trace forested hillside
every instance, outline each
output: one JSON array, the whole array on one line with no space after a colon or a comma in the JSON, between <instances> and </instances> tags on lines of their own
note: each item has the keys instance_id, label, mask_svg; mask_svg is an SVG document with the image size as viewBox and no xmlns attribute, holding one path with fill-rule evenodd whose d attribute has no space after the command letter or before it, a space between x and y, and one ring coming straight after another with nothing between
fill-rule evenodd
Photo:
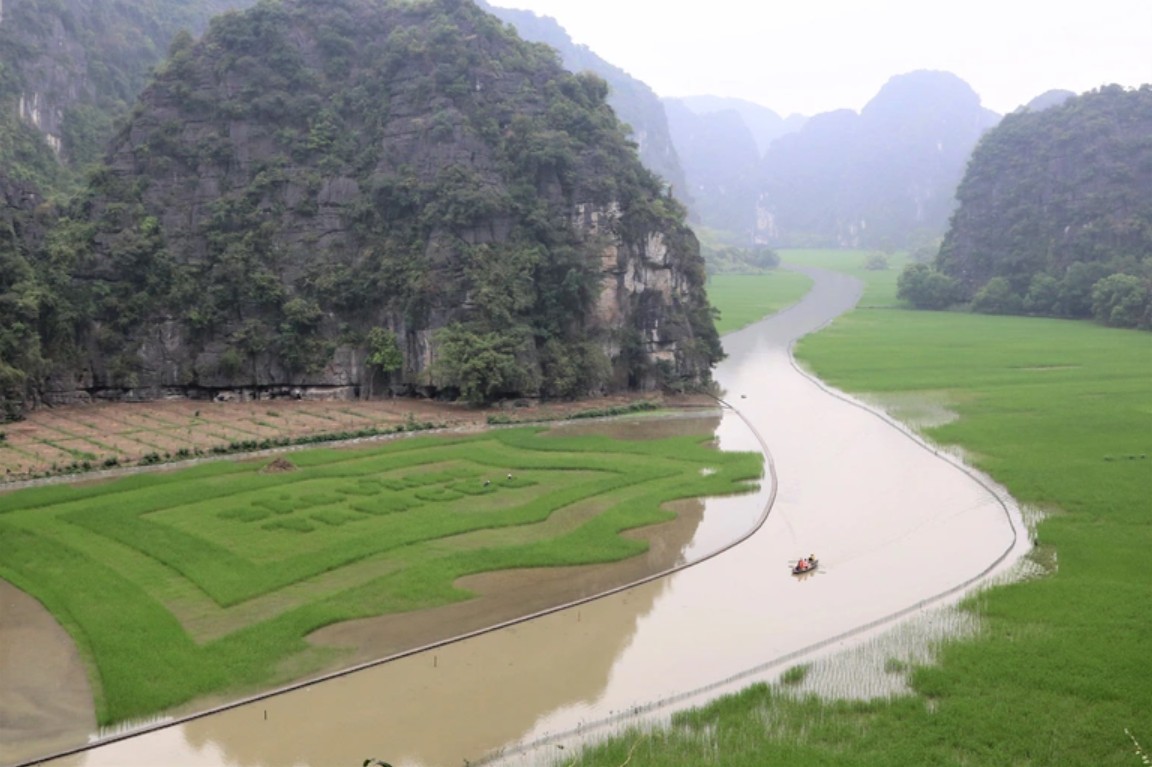
<instances>
[{"instance_id":1,"label":"forested hillside","mask_svg":"<svg viewBox=\"0 0 1152 767\"><path fill-rule=\"evenodd\" d=\"M937 269L957 282L961 298L974 298L975 309L1075 317L1095 316L1103 321L1123 326L1152 326L1152 85L1133 90L1111 85L1036 111L1022 110L1008 116L982 139L974 153L958 193L959 205L937 259Z\"/></svg>"},{"instance_id":2,"label":"forested hillside","mask_svg":"<svg viewBox=\"0 0 1152 767\"><path fill-rule=\"evenodd\" d=\"M662 102L650 87L599 56L586 46L576 44L554 18L539 16L529 11L496 7L479 0L477 4L483 9L513 26L521 37L528 41L543 43L556 49L565 68L574 73L589 71L604 79L609 85L608 104L613 108L620 120L631 128L631 137L637 144L640 158L647 168L671 185L675 196L691 206L681 162L673 142Z\"/></svg>"},{"instance_id":3,"label":"forested hillside","mask_svg":"<svg viewBox=\"0 0 1152 767\"><path fill-rule=\"evenodd\" d=\"M252 0L5 0L0 12L0 173L21 182L35 182L46 194L69 185L84 167L100 157L117 119L124 117L149 78L151 69L163 59L172 38L182 28L199 35L212 15L253 4Z\"/></svg>"},{"instance_id":4,"label":"forested hillside","mask_svg":"<svg viewBox=\"0 0 1152 767\"><path fill-rule=\"evenodd\" d=\"M53 221L51 209L43 210L44 202L35 186L11 181L0 175L0 422L20 414L26 401L29 383L43 378L51 368L51 358L73 347L73 328L69 320L70 311L62 297L70 277L54 267L44 248L46 231Z\"/></svg>"},{"instance_id":5,"label":"forested hillside","mask_svg":"<svg viewBox=\"0 0 1152 767\"><path fill-rule=\"evenodd\" d=\"M524 42L499 22L463 0L414 4L389 0L283 1L215 18L201 42L180 35L84 194L47 238L37 257L71 279L54 291L52 303L75 331L72 349L55 357L55 373L24 369L23 396L61 402L94 395L140 397L254 387L321 387L341 397L389 385L480 400L507 395L570 396L607 389L705 382L721 352L706 298L699 246L661 180L642 167L624 129L606 102L608 85L593 74L574 76L561 68L552 49Z\"/></svg>"},{"instance_id":6,"label":"forested hillside","mask_svg":"<svg viewBox=\"0 0 1152 767\"><path fill-rule=\"evenodd\" d=\"M846 109L811 117L799 132L781 137L770 146L761 169L758 240L774 246L819 246L885 248L911 247L942 236L955 205L954 194L972 150L982 133L997 122L998 116L981 106L979 97L964 81L946 72L919 71L892 78L858 115Z\"/></svg>"}]
</instances>

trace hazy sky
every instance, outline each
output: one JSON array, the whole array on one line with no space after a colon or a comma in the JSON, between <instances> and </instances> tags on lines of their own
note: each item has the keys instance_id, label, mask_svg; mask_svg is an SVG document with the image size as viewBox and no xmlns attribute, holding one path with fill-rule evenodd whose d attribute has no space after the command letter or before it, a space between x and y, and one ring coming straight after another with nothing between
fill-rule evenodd
<instances>
[{"instance_id":1,"label":"hazy sky","mask_svg":"<svg viewBox=\"0 0 1152 767\"><path fill-rule=\"evenodd\" d=\"M1152 0L870 0L784 0L730 0L643 2L636 0L489 0L493 5L530 10L556 19L576 41L650 86L661 96L712 95L741 97L767 106L782 114L800 113L808 115L839 108L861 109L891 76L921 69L949 70L969 83L991 110L1004 114L1048 90L1058 88L1081 92L1109 83L1133 86L1152 82Z\"/></svg>"}]
</instances>

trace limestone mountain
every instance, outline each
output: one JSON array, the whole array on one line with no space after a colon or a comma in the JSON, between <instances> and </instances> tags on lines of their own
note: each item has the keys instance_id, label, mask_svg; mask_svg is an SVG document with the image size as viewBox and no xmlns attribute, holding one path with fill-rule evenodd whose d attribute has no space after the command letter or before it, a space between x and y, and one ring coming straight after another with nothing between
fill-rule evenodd
<instances>
[{"instance_id":1,"label":"limestone mountain","mask_svg":"<svg viewBox=\"0 0 1152 767\"><path fill-rule=\"evenodd\" d=\"M1061 105L1070 98L1077 96L1073 91L1057 89L1052 89L1036 97L1023 106L1028 111L1042 111L1052 107Z\"/></svg>"},{"instance_id":2,"label":"limestone mountain","mask_svg":"<svg viewBox=\"0 0 1152 767\"><path fill-rule=\"evenodd\" d=\"M148 80L152 68L162 60L173 37L183 29L199 35L213 14L253 4L254 0L58 0L5 0L0 5L0 172L20 182L36 182L48 192L76 179L81 168L99 158L117 120L125 115Z\"/></svg>"},{"instance_id":3,"label":"limestone mountain","mask_svg":"<svg viewBox=\"0 0 1152 767\"><path fill-rule=\"evenodd\" d=\"M478 6L514 27L519 35L526 40L546 44L557 50L564 68L576 73L590 70L609 84L608 103L623 123L630 127L633 140L637 143L640 158L647 168L670 184L679 199L690 202L685 195L686 185L683 169L671 136L667 118L660 100L650 87L604 59L586 46L575 43L567 32L555 19L528 11L491 6L481 0L477 0Z\"/></svg>"},{"instance_id":4,"label":"limestone mountain","mask_svg":"<svg viewBox=\"0 0 1152 767\"><path fill-rule=\"evenodd\" d=\"M760 154L763 155L774 140L780 136L800 130L808 118L796 113L783 118L772 109L745 99L707 95L699 95L679 98L675 100L696 114L703 116L729 111L737 112L752 134Z\"/></svg>"},{"instance_id":5,"label":"limestone mountain","mask_svg":"<svg viewBox=\"0 0 1152 767\"><path fill-rule=\"evenodd\" d=\"M980 136L1000 118L980 105L980 97L960 78L945 72L921 71L893 77L859 114L847 109L811 117L798 132L780 137L768 149L761 170L761 192L757 210L759 240L772 246L820 246L886 248L905 247L943 235L955 204L954 193L971 152Z\"/></svg>"},{"instance_id":6,"label":"limestone mountain","mask_svg":"<svg viewBox=\"0 0 1152 767\"><path fill-rule=\"evenodd\" d=\"M179 37L57 239L57 251L72 258L78 300L91 320L82 336L83 360L72 379L55 381L54 399L114 389L129 396L277 387L321 387L343 397L366 391L373 381L480 400L507 395L569 396L603 389L700 383L722 354L704 291L704 271L697 240L683 222L685 211L643 165L606 100L609 86L596 75L565 72L552 49L525 41L467 0L328 0L265 0L247 11L217 16L199 42Z\"/></svg>"},{"instance_id":7,"label":"limestone mountain","mask_svg":"<svg viewBox=\"0 0 1152 767\"><path fill-rule=\"evenodd\" d=\"M730 109L700 115L678 99L665 99L665 105L673 138L684 165L694 222L708 230L716 238L734 245L749 245L755 222L756 172L760 159L755 137L738 111Z\"/></svg>"},{"instance_id":8,"label":"limestone mountain","mask_svg":"<svg viewBox=\"0 0 1152 767\"><path fill-rule=\"evenodd\" d=\"M1152 314L1140 319L1141 306L1152 312L1152 137L1152 84L1132 90L1112 85L1068 99L1039 111L1017 110L986 134L976 148L957 194L959 203L937 259L937 267L958 282L969 297L994 284L1001 308L1072 317L1099 314L1093 290L1101 280L1111 279L1110 286L1124 292L1129 306L1113 317L1111 305L1101 319L1118 324L1152 324Z\"/></svg>"}]
</instances>

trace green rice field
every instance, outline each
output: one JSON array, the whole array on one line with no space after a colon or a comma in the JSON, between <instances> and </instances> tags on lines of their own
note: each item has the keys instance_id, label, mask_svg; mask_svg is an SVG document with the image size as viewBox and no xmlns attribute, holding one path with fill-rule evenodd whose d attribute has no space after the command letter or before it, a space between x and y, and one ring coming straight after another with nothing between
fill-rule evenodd
<instances>
[{"instance_id":1,"label":"green rice field","mask_svg":"<svg viewBox=\"0 0 1152 767\"><path fill-rule=\"evenodd\" d=\"M1035 531L1034 578L984 591L963 605L979 618L981 629L976 639L954 640L941 648L936 663L909 670L912 694L876 701L825 701L792 693L787 684L755 686L699 710L678 714L670 728L654 733L633 732L582 753L573 765L755 765L795 763L861 765L1102 765L1139 767L1152 761L1152 545L1152 334L1069 321L904 310L895 306L895 272L865 272L859 252L784 251L784 262L818 265L857 274L869 284L858 309L797 346L800 361L833 386L893 403L926 398L949 407L959 418L922 431L935 442L962 447L969 461L1005 485L1018 500L1045 515Z\"/></svg>"},{"instance_id":2,"label":"green rice field","mask_svg":"<svg viewBox=\"0 0 1152 767\"><path fill-rule=\"evenodd\" d=\"M421 609L467 599L470 595L452 584L463 575L501 569L586 564L620 560L645 551L647 544L619 533L673 518L663 505L670 500L751 491L762 472L760 454L719 452L701 435L630 441L592 436L557 436L535 428L514 428L466 436L424 436L346 448L313 449L245 459L215 461L180 470L137 474L99 483L44 486L0 495L0 575L44 603L72 635L88 664L101 725L154 714L202 696L255 690L286 681L286 667L297 677L340 659L305 642L306 634L343 620Z\"/></svg>"},{"instance_id":3,"label":"green rice field","mask_svg":"<svg viewBox=\"0 0 1152 767\"><path fill-rule=\"evenodd\" d=\"M767 273L746 275L732 274L713 275L708 279L707 290L711 304L721 310L715 325L721 335L737 330L798 302L811 287L811 279L799 273L778 269Z\"/></svg>"}]
</instances>

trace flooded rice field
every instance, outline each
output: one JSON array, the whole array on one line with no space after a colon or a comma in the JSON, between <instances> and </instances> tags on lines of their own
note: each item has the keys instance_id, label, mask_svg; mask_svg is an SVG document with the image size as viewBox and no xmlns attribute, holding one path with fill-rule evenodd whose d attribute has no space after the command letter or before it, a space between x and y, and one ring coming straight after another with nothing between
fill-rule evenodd
<instances>
[{"instance_id":1,"label":"flooded rice field","mask_svg":"<svg viewBox=\"0 0 1152 767\"><path fill-rule=\"evenodd\" d=\"M816 271L816 286L802 304L724 339L729 358L715 372L728 406L708 417L665 422L638 419L612 427L641 436L667 429L704 429L726 450L769 450L775 481L766 476L757 494L685 504L677 522L644 533L653 543L647 559L606 568L492 574L469 580L481 598L414 616L373 619L330 627L311 637L317 644L360 645L364 661L455 633L468 632L627 583L648 573L697 562L674 573L616 593L324 681L51 761L52 765L177 765L286 767L359 764L377 758L398 767L457 767L465 763L546 764L580 744L631 724L659 721L675 709L702 703L756 681L773 680L792 665L811 664L800 689L844 696L897 694L905 665L928 659L932 642L976 630L969 616L952 607L961 595L992 577L1003 577L1029 546L1017 508L992 485L860 403L828 390L793 365L788 344L851 307L859 294L854 280ZM811 552L820 557L821 567L806 577L791 576L790 563Z\"/></svg>"}]
</instances>

